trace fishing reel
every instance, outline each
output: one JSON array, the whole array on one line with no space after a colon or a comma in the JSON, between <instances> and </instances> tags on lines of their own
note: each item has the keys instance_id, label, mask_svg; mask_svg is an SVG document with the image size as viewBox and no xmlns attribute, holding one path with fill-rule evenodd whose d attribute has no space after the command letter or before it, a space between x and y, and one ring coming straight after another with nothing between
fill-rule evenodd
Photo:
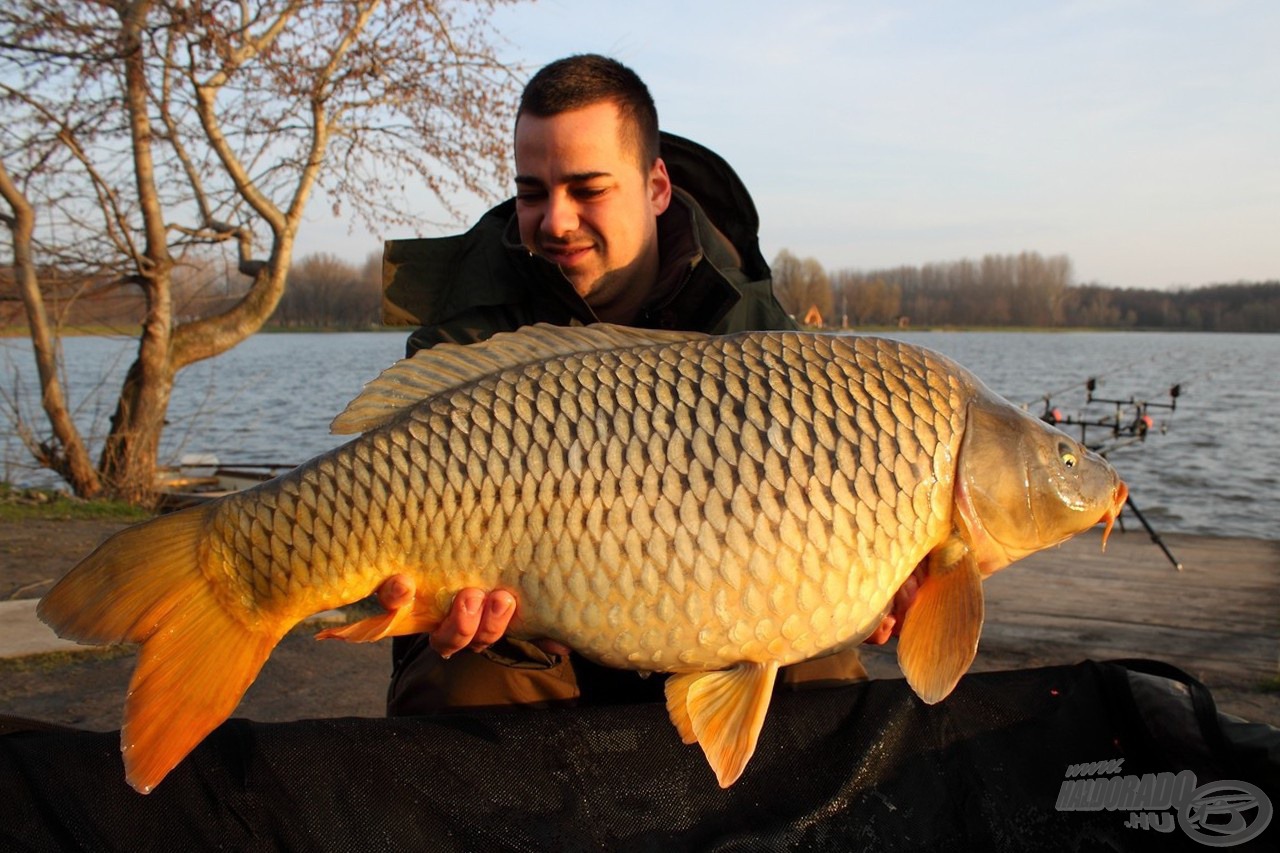
<instances>
[{"instance_id":1,"label":"fishing reel","mask_svg":"<svg viewBox=\"0 0 1280 853\"><path fill-rule=\"evenodd\" d=\"M1084 383L1086 390L1085 406L1096 404L1107 404L1115 406L1113 414L1089 416L1083 414L1075 416L1065 414L1052 404L1052 395L1044 395L1044 409L1039 418L1056 427L1080 426L1080 443L1104 456L1120 447L1143 441L1157 425L1149 410L1158 409L1176 410L1177 402L1182 393L1180 383L1171 386L1168 391L1169 403L1155 402L1131 396L1125 399L1100 397L1096 395L1099 383L1096 377L1091 377ZM1088 432L1090 428L1105 430L1109 433L1105 439L1090 441ZM1160 434L1167 433L1168 423L1161 423L1158 428Z\"/></svg>"}]
</instances>

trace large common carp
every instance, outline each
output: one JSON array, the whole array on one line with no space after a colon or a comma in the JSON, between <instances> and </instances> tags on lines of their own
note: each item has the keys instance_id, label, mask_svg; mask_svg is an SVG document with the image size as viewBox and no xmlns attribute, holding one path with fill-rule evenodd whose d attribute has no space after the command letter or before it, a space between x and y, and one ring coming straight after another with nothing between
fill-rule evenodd
<instances>
[{"instance_id":1,"label":"large common carp","mask_svg":"<svg viewBox=\"0 0 1280 853\"><path fill-rule=\"evenodd\" d=\"M722 786L738 778L756 745L778 667L858 643L877 627L901 584L920 566L922 581L899 638L899 662L912 688L930 704L947 696L975 656L983 616L982 577L1119 513L1127 491L1108 464L1075 441L996 397L963 368L928 350L887 339L773 331L721 337L597 326L573 328L536 326L466 347L445 344L384 371L334 422L334 430L362 435L266 484L121 531L81 562L41 601L39 615L63 636L86 642L141 643L124 713L122 745L128 781L146 793L234 708L279 639L307 615L364 598L393 573L410 573L420 591L414 604L331 633L358 641L434 628L462 587L509 588L519 601L512 635L555 639L605 666L675 673L665 684L670 715L685 743L699 742Z\"/></svg>"}]
</instances>

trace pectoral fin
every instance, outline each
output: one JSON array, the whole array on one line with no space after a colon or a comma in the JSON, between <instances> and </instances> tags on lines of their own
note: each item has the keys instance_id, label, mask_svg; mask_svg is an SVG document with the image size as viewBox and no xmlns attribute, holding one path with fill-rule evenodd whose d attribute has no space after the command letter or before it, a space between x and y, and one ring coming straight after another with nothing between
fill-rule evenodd
<instances>
[{"instance_id":1,"label":"pectoral fin","mask_svg":"<svg viewBox=\"0 0 1280 853\"><path fill-rule=\"evenodd\" d=\"M984 617L984 605L979 567L975 558L965 547L950 547L951 551L958 552L952 560L941 559L931 560L928 570L905 617L898 644L899 665L911 687L925 703L934 704L947 696L970 666L975 656Z\"/></svg>"},{"instance_id":2,"label":"pectoral fin","mask_svg":"<svg viewBox=\"0 0 1280 853\"><path fill-rule=\"evenodd\" d=\"M777 662L761 663L744 662L727 671L675 674L666 683L667 708L673 723L686 744L699 743L722 788L726 788L738 779L755 749L771 697L778 668Z\"/></svg>"}]
</instances>

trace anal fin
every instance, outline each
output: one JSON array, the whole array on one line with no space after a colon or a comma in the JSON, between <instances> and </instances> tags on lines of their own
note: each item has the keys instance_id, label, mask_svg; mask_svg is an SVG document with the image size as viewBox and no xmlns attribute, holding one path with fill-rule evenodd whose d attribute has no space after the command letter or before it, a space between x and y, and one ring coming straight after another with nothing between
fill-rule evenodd
<instances>
[{"instance_id":1,"label":"anal fin","mask_svg":"<svg viewBox=\"0 0 1280 853\"><path fill-rule=\"evenodd\" d=\"M899 665L911 687L924 702L933 704L948 696L975 658L984 617L984 603L981 585L982 576L977 561L971 552L954 544L944 547L943 553L954 553L953 559L932 558L926 574L904 619L897 650Z\"/></svg>"},{"instance_id":2,"label":"anal fin","mask_svg":"<svg viewBox=\"0 0 1280 853\"><path fill-rule=\"evenodd\" d=\"M668 712L683 741L688 744L696 742L700 745L721 787L726 788L739 778L756 747L770 701L778 669L777 662L761 663L743 662L728 670L677 674L666 680L666 692Z\"/></svg>"},{"instance_id":3,"label":"anal fin","mask_svg":"<svg viewBox=\"0 0 1280 853\"><path fill-rule=\"evenodd\" d=\"M357 621L337 627L324 629L316 634L316 640L338 639L354 643L367 643L376 642L387 637L431 632L439 626L441 616L434 608L429 610L414 606L416 602Z\"/></svg>"}]
</instances>

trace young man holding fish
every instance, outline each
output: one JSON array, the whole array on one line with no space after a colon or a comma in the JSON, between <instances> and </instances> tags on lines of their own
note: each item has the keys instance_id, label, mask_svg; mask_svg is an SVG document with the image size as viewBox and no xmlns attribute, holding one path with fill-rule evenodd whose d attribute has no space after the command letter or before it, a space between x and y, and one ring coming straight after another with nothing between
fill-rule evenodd
<instances>
[{"instance_id":1,"label":"young man holding fish","mask_svg":"<svg viewBox=\"0 0 1280 853\"><path fill-rule=\"evenodd\" d=\"M41 601L37 613L62 636L83 642L140 644L120 734L126 780L145 794L230 715L278 642L307 616L379 592L387 611L318 635L360 642L418 633L400 652L387 710L394 714L499 704L657 700L657 686L626 671L663 672L666 709L682 741L699 745L722 788L734 783L754 752L777 681L846 681L864 674L850 646L892 630L885 616L905 614L913 573L920 577L898 647L898 661L911 688L928 704L945 699L973 661L983 620L982 577L1116 515L1128 493L1112 467L1079 443L996 396L960 366L923 348L884 339L772 331L706 335L784 322L754 240L754 212L726 165L713 175L704 205L678 190L692 144L664 137L659 158L637 145L625 100L575 73L584 61L634 79L616 63L590 56L552 65L575 82L541 109L528 92L515 130L519 197L458 240L418 247L419 282L446 281L401 315L421 323L410 347L470 339L472 346L439 346L385 370L333 421L333 431L359 437L253 489L148 520L113 536L69 572ZM502 639L503 634L557 639L582 653ZM388 247L394 287L407 259ZM602 317L627 324L579 326Z\"/></svg>"},{"instance_id":2,"label":"young man holding fish","mask_svg":"<svg viewBox=\"0 0 1280 853\"><path fill-rule=\"evenodd\" d=\"M795 328L773 295L767 266L756 243L757 218L749 195L727 164L702 147L658 131L657 114L646 86L634 72L609 58L585 54L554 62L537 73L524 90L515 128L516 197L488 213L469 233L453 238L391 242L387 248L387 315L420 326L409 340L409 353L445 341L469 343L537 321L566 325L595 322L718 333ZM549 641L528 643L502 638L518 612L518 601L506 590L465 589L456 596L447 620L430 634L397 639L388 713L402 715L466 706L628 701L661 698L661 679L642 680L633 673L608 670L572 656L567 648ZM784 682L846 682L866 677L854 649L787 668ZM389 611L412 606L413 582L401 574L382 584L378 598ZM893 625L892 615L872 639L885 642ZM680 184L700 185L702 204Z\"/></svg>"}]
</instances>

